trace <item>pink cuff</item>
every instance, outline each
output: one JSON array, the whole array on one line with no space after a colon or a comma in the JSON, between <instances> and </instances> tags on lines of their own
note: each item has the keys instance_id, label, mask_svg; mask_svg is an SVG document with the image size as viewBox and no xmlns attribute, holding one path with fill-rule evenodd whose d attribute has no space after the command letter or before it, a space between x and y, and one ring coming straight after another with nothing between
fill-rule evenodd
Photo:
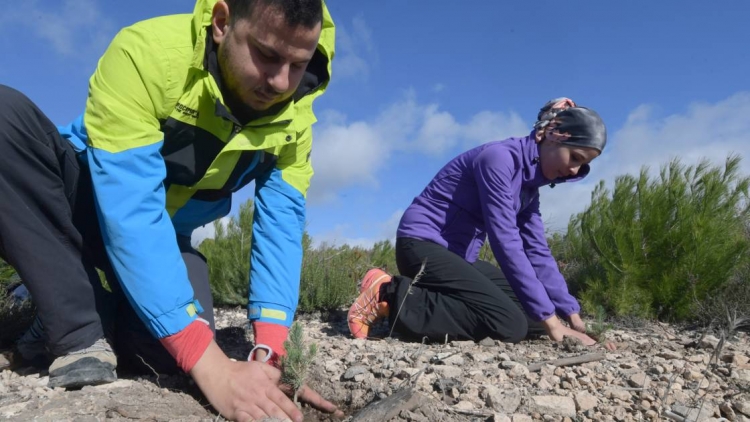
<instances>
[{"instance_id":1,"label":"pink cuff","mask_svg":"<svg viewBox=\"0 0 750 422\"><path fill-rule=\"evenodd\" d=\"M207 324L199 320L195 320L181 331L170 336L160 339L161 343L169 353L173 356L176 361L178 366L186 373L192 369L205 352L213 338L213 333Z\"/></svg>"},{"instance_id":2,"label":"pink cuff","mask_svg":"<svg viewBox=\"0 0 750 422\"><path fill-rule=\"evenodd\" d=\"M286 339L287 339L289 328L282 325L258 321L254 321L252 324L255 337L255 345L261 344L270 347L273 351L273 357L267 362L275 366L278 366L280 357L286 354L283 344Z\"/></svg>"}]
</instances>

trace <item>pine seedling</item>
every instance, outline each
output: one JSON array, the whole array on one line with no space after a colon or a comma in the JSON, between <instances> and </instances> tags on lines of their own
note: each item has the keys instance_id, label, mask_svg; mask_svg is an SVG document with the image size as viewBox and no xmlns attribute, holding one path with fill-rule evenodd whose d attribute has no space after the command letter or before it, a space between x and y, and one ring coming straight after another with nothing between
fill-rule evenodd
<instances>
[{"instance_id":1,"label":"pine seedling","mask_svg":"<svg viewBox=\"0 0 750 422\"><path fill-rule=\"evenodd\" d=\"M593 338L599 342L603 342L605 339L606 333L613 328L612 325L606 322L606 312L603 306L598 306L595 314L595 318L593 323L587 323L587 333Z\"/></svg>"},{"instance_id":2,"label":"pine seedling","mask_svg":"<svg viewBox=\"0 0 750 422\"><path fill-rule=\"evenodd\" d=\"M294 390L294 402L298 404L298 394L300 389L304 384L308 375L309 369L317 353L317 345L313 343L308 346L304 343L303 328L299 323L295 322L291 326L288 339L283 343L287 354L281 357L282 382L291 386Z\"/></svg>"}]
</instances>

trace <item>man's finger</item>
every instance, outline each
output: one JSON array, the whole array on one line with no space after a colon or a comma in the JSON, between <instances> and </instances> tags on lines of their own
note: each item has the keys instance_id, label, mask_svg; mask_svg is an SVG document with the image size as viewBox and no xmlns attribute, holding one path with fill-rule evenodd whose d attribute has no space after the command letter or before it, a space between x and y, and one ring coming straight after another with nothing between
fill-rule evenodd
<instances>
[{"instance_id":1,"label":"man's finger","mask_svg":"<svg viewBox=\"0 0 750 422\"><path fill-rule=\"evenodd\" d=\"M244 422L246 420L254 422L256 421L260 421L270 416L257 406L253 404L246 412L248 415L247 419L237 419Z\"/></svg>"},{"instance_id":2,"label":"man's finger","mask_svg":"<svg viewBox=\"0 0 750 422\"><path fill-rule=\"evenodd\" d=\"M242 411L237 411L234 416L235 420L245 422L250 421L254 421L254 419L249 413Z\"/></svg>"},{"instance_id":3,"label":"man's finger","mask_svg":"<svg viewBox=\"0 0 750 422\"><path fill-rule=\"evenodd\" d=\"M318 410L327 413L334 413L334 417L338 413L340 413L342 417L344 413L338 410L337 406L325 399L319 394L315 391L305 385L303 385L299 392L299 397L301 401L303 401Z\"/></svg>"},{"instance_id":4,"label":"man's finger","mask_svg":"<svg viewBox=\"0 0 750 422\"><path fill-rule=\"evenodd\" d=\"M272 388L267 393L271 404L273 404L279 411L284 413L281 419L290 418L293 420L302 420L303 416L297 407L281 389L277 388Z\"/></svg>"}]
</instances>

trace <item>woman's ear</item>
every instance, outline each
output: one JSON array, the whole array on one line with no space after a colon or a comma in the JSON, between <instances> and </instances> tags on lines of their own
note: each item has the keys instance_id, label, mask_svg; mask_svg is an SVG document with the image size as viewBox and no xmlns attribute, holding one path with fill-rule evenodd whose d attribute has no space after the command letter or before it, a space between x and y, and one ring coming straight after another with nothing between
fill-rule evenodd
<instances>
[{"instance_id":1,"label":"woman's ear","mask_svg":"<svg viewBox=\"0 0 750 422\"><path fill-rule=\"evenodd\" d=\"M545 128L540 128L535 131L535 140L537 144L541 142L543 139L545 131Z\"/></svg>"}]
</instances>

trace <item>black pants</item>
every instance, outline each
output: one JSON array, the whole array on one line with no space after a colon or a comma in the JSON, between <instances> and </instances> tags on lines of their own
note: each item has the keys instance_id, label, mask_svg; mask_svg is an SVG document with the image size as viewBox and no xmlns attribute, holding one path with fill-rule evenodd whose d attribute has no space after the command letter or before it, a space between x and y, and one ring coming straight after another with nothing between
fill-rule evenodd
<instances>
[{"instance_id":1,"label":"black pants","mask_svg":"<svg viewBox=\"0 0 750 422\"><path fill-rule=\"evenodd\" d=\"M52 123L25 95L0 84L0 257L14 267L31 293L40 319L45 329L45 340L51 353L58 356L90 346L106 333L111 334L120 363L134 362L142 366L141 357L159 372L171 372L177 369L175 362L158 341L151 336L125 298L105 252L95 207L90 174L69 142L61 137ZM178 241L197 298L206 311L201 316L213 324L213 310L205 259L191 247L188 238ZM102 287L96 268L105 273L112 292L108 292Z\"/></svg>"},{"instance_id":2,"label":"black pants","mask_svg":"<svg viewBox=\"0 0 750 422\"><path fill-rule=\"evenodd\" d=\"M431 242L399 237L396 242L396 258L400 276L395 276L392 283L385 285L381 291L390 308L389 322L399 334L417 339L427 338L433 341L443 341L447 338L452 339L477 341L487 337L508 342L517 342L531 335L540 335L545 333L540 323L530 321L522 309L520 303L501 270L487 262L479 261L472 264L444 247ZM425 272L416 283L412 282L426 259Z\"/></svg>"}]
</instances>

